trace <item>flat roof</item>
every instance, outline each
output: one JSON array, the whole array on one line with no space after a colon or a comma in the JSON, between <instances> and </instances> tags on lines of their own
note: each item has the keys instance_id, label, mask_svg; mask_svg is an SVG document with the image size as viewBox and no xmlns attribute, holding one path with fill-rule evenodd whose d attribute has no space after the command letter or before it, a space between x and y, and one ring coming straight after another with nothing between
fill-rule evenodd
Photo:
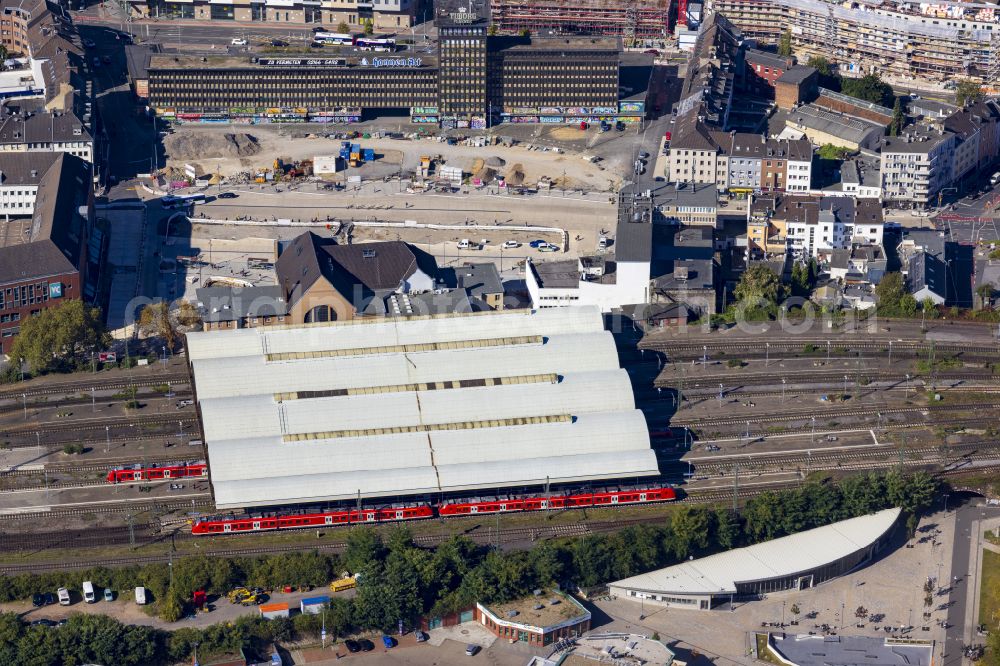
<instances>
[{"instance_id":1,"label":"flat roof","mask_svg":"<svg viewBox=\"0 0 1000 666\"><path fill-rule=\"evenodd\" d=\"M581 621L590 618L591 613L571 597L560 592L548 590L537 596L529 596L503 603L480 605L500 620L544 629L575 620Z\"/></svg>"},{"instance_id":2,"label":"flat roof","mask_svg":"<svg viewBox=\"0 0 1000 666\"><path fill-rule=\"evenodd\" d=\"M543 629L575 620L587 620L591 613L575 599L561 592L548 590L537 596L524 597L499 604L479 604L484 608L501 620Z\"/></svg>"},{"instance_id":3,"label":"flat roof","mask_svg":"<svg viewBox=\"0 0 1000 666\"><path fill-rule=\"evenodd\" d=\"M336 70L369 69L391 72L403 70L415 70L424 71L437 66L438 62L436 55L419 52L402 51L393 53L375 53L353 50L326 51L315 49L309 52L268 54L260 53L249 56L169 53L157 53L150 55L146 71L182 69L187 70L234 69L267 70L313 70L332 69ZM419 61L420 65L393 67L375 67L370 64L375 58L380 59L404 60L412 58Z\"/></svg>"},{"instance_id":4,"label":"flat roof","mask_svg":"<svg viewBox=\"0 0 1000 666\"><path fill-rule=\"evenodd\" d=\"M217 505L222 509L342 500L363 497L389 497L648 476L659 474L643 415L635 407L631 386L597 307L350 321L300 326L282 326L188 334L188 349L196 384Z\"/></svg>"},{"instance_id":5,"label":"flat roof","mask_svg":"<svg viewBox=\"0 0 1000 666\"><path fill-rule=\"evenodd\" d=\"M737 593L737 584L787 577L812 570L837 561L873 544L890 529L899 517L901 508L889 508L876 513L854 518L743 548L735 549L614 582L610 586L656 593L670 593L694 595L726 595Z\"/></svg>"},{"instance_id":6,"label":"flat roof","mask_svg":"<svg viewBox=\"0 0 1000 666\"><path fill-rule=\"evenodd\" d=\"M855 666L859 664L877 664L881 666L931 666L933 642L908 639L895 640L890 638L839 635L835 636L824 636L803 634L782 636L773 633L770 637L773 646L783 657L796 666Z\"/></svg>"}]
</instances>

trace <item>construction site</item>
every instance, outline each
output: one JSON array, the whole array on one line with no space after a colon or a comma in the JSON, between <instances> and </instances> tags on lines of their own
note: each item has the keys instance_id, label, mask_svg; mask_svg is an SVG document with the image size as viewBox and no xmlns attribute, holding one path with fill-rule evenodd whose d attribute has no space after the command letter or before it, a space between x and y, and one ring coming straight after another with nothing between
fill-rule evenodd
<instances>
[{"instance_id":1,"label":"construction site","mask_svg":"<svg viewBox=\"0 0 1000 666\"><path fill-rule=\"evenodd\" d=\"M584 34L621 37L625 48L664 40L671 32L671 26L676 16L672 0L583 0L572 2L565 0L492 0L491 5L492 23L500 33L515 34L527 31L533 34L552 32L559 34Z\"/></svg>"}]
</instances>

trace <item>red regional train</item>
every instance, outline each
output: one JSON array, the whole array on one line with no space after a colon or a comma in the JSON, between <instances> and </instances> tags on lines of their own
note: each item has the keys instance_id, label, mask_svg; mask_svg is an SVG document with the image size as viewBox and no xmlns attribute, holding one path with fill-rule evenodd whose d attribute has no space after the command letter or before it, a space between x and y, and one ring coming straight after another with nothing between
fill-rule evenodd
<instances>
[{"instance_id":1,"label":"red regional train","mask_svg":"<svg viewBox=\"0 0 1000 666\"><path fill-rule=\"evenodd\" d=\"M375 509L337 510L279 515L203 517L195 520L191 533L199 535L248 532L328 526L346 524L386 522L440 517L567 508L577 508L672 501L676 499L676 492L670 486L634 489L604 490L563 495L479 499L466 501L449 501L433 506L429 505L393 506Z\"/></svg>"},{"instance_id":2,"label":"red regional train","mask_svg":"<svg viewBox=\"0 0 1000 666\"><path fill-rule=\"evenodd\" d=\"M159 466L155 465L147 467L137 465L126 468L116 468L108 472L106 479L110 483L121 483L141 481L177 479L208 476L206 461L197 461L188 463L178 462Z\"/></svg>"}]
</instances>

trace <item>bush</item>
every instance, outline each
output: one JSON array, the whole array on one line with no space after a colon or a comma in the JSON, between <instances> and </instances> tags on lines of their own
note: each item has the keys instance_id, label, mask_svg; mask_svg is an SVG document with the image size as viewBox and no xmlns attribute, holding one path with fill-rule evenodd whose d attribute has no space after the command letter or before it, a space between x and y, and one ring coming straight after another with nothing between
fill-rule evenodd
<instances>
[{"instance_id":1,"label":"bush","mask_svg":"<svg viewBox=\"0 0 1000 666\"><path fill-rule=\"evenodd\" d=\"M73 443L69 443L63 446L63 452L70 455L77 454L82 454L85 450L82 444Z\"/></svg>"},{"instance_id":2,"label":"bush","mask_svg":"<svg viewBox=\"0 0 1000 666\"><path fill-rule=\"evenodd\" d=\"M726 364L729 368L741 368L746 364L742 360L738 359L729 359Z\"/></svg>"}]
</instances>

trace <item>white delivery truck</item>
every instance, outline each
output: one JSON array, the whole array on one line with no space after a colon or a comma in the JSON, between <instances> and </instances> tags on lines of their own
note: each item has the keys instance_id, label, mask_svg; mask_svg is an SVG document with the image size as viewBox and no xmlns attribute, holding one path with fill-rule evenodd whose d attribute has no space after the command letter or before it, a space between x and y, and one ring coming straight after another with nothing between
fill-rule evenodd
<instances>
[{"instance_id":1,"label":"white delivery truck","mask_svg":"<svg viewBox=\"0 0 1000 666\"><path fill-rule=\"evenodd\" d=\"M82 585L83 595L85 602L90 603L96 603L96 598L92 581L84 581Z\"/></svg>"},{"instance_id":2,"label":"white delivery truck","mask_svg":"<svg viewBox=\"0 0 1000 666\"><path fill-rule=\"evenodd\" d=\"M135 600L138 605L144 605L147 603L146 598L146 591L144 587L140 586L135 588Z\"/></svg>"},{"instance_id":3,"label":"white delivery truck","mask_svg":"<svg viewBox=\"0 0 1000 666\"><path fill-rule=\"evenodd\" d=\"M57 593L60 605L64 605L68 606L71 602L70 594L67 588L58 588Z\"/></svg>"}]
</instances>

